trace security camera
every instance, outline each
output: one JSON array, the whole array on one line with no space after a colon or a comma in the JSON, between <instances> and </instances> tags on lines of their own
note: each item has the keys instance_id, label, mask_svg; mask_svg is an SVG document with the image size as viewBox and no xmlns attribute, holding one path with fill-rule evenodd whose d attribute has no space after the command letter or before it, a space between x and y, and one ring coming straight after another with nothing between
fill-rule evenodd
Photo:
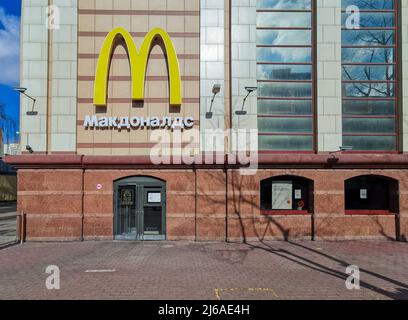
<instances>
[{"instance_id":1,"label":"security camera","mask_svg":"<svg viewBox=\"0 0 408 320\"><path fill-rule=\"evenodd\" d=\"M30 145L26 145L26 149L31 155L34 151Z\"/></svg>"},{"instance_id":2,"label":"security camera","mask_svg":"<svg viewBox=\"0 0 408 320\"><path fill-rule=\"evenodd\" d=\"M349 151L353 150L353 146L341 146L339 147L340 151Z\"/></svg>"}]
</instances>

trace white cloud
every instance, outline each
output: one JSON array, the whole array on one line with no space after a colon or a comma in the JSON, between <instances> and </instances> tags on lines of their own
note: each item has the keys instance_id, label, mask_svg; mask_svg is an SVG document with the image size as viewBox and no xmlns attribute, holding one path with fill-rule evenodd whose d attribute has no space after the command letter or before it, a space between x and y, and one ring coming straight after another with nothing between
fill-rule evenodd
<instances>
[{"instance_id":1,"label":"white cloud","mask_svg":"<svg viewBox=\"0 0 408 320\"><path fill-rule=\"evenodd\" d=\"M0 8L0 84L13 85L18 85L19 81L19 73L20 63L19 59L20 47L20 21L19 17L11 15L7 15L3 8Z\"/></svg>"}]
</instances>

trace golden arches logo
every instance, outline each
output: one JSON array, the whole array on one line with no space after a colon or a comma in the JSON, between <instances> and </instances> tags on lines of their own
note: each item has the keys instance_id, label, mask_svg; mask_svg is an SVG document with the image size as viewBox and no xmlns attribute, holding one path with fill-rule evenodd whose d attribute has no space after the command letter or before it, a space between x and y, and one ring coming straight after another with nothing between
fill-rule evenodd
<instances>
[{"instance_id":1,"label":"golden arches logo","mask_svg":"<svg viewBox=\"0 0 408 320\"><path fill-rule=\"evenodd\" d=\"M107 93L109 70L113 52L116 42L121 38L124 40L127 51L131 69L132 89L132 100L139 101L144 101L144 90L145 78L149 54L155 39L160 38L164 45L165 53L167 56L167 60L169 75L170 99L170 105L178 106L182 104L181 87L181 82L178 59L174 47L168 34L162 28L155 28L150 31L144 39L139 53L131 35L126 29L119 27L110 31L104 42L99 56L95 78L94 91L94 106L106 106L107 102Z\"/></svg>"}]
</instances>

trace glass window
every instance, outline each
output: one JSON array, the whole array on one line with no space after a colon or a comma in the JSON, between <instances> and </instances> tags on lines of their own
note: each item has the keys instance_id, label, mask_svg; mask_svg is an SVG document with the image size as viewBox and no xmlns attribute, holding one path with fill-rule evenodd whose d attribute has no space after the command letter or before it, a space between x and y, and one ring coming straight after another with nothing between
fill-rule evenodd
<instances>
[{"instance_id":1,"label":"glass window","mask_svg":"<svg viewBox=\"0 0 408 320\"><path fill-rule=\"evenodd\" d=\"M258 128L259 132L264 133L301 133L310 132L312 129L312 118L297 118L267 117L262 117L258 119Z\"/></svg>"},{"instance_id":2,"label":"glass window","mask_svg":"<svg viewBox=\"0 0 408 320\"><path fill-rule=\"evenodd\" d=\"M356 62L361 63L369 63L367 64L380 63L391 64L395 62L395 51L393 47L379 48L367 48L363 47L357 48L347 47L343 46L342 51L342 59L344 64L346 65L351 63L352 64Z\"/></svg>"},{"instance_id":3,"label":"glass window","mask_svg":"<svg viewBox=\"0 0 408 320\"><path fill-rule=\"evenodd\" d=\"M257 78L260 80L312 80L312 65L261 65L263 64L257 66Z\"/></svg>"},{"instance_id":4,"label":"glass window","mask_svg":"<svg viewBox=\"0 0 408 320\"><path fill-rule=\"evenodd\" d=\"M299 151L309 151L313 149L313 136L297 135L264 135L260 134L259 139L259 150L268 150L291 151L295 150Z\"/></svg>"},{"instance_id":5,"label":"glass window","mask_svg":"<svg viewBox=\"0 0 408 320\"><path fill-rule=\"evenodd\" d=\"M395 69L394 65L372 65L369 64L365 65L343 65L343 78L347 80L347 78L360 81L369 81L372 79L383 81L388 81L395 80Z\"/></svg>"},{"instance_id":6,"label":"glass window","mask_svg":"<svg viewBox=\"0 0 408 320\"><path fill-rule=\"evenodd\" d=\"M260 45L276 46L293 45L295 44L300 46L303 45L310 45L311 41L311 32L307 30L271 30L257 29L257 44Z\"/></svg>"},{"instance_id":7,"label":"glass window","mask_svg":"<svg viewBox=\"0 0 408 320\"><path fill-rule=\"evenodd\" d=\"M297 48L281 47L257 47L257 61L261 63L273 62L274 63L284 63L291 64L302 63L309 64L312 60L312 52L311 48L305 48L301 47Z\"/></svg>"},{"instance_id":8,"label":"glass window","mask_svg":"<svg viewBox=\"0 0 408 320\"><path fill-rule=\"evenodd\" d=\"M313 181L305 178L293 176L280 176L262 180L260 187L260 205L262 211L272 211L277 210L281 212L284 211L293 211L291 210L312 212L313 200Z\"/></svg>"},{"instance_id":9,"label":"glass window","mask_svg":"<svg viewBox=\"0 0 408 320\"><path fill-rule=\"evenodd\" d=\"M356 133L381 134L391 134L395 133L395 118L391 117L392 118L343 118L343 128L346 132L356 134Z\"/></svg>"},{"instance_id":10,"label":"glass window","mask_svg":"<svg viewBox=\"0 0 408 320\"><path fill-rule=\"evenodd\" d=\"M311 16L309 13L301 12L259 12L257 16L257 26L260 27L309 27L311 24Z\"/></svg>"},{"instance_id":11,"label":"glass window","mask_svg":"<svg viewBox=\"0 0 408 320\"><path fill-rule=\"evenodd\" d=\"M363 30L358 30L352 29L354 30L343 30L342 35L342 42L344 45L367 46L379 46L394 45L395 35L394 30L375 30L371 29ZM380 25L376 27L381 27Z\"/></svg>"},{"instance_id":12,"label":"glass window","mask_svg":"<svg viewBox=\"0 0 408 320\"><path fill-rule=\"evenodd\" d=\"M312 100L280 100L258 99L258 114L261 115L308 115L312 116L313 112L312 107Z\"/></svg>"},{"instance_id":13,"label":"glass window","mask_svg":"<svg viewBox=\"0 0 408 320\"><path fill-rule=\"evenodd\" d=\"M348 6L354 5L358 6L361 10L389 10L394 9L394 0L342 0L342 10L346 10Z\"/></svg>"},{"instance_id":14,"label":"glass window","mask_svg":"<svg viewBox=\"0 0 408 320\"><path fill-rule=\"evenodd\" d=\"M315 143L314 126L314 64L313 53L314 13L315 0L257 0L257 68L258 90L258 111L259 147L261 151L306 151L313 152Z\"/></svg>"},{"instance_id":15,"label":"glass window","mask_svg":"<svg viewBox=\"0 0 408 320\"><path fill-rule=\"evenodd\" d=\"M390 178L380 176L369 175L363 176L355 177L345 181L345 210L372 211L387 211L397 213L398 211L398 181Z\"/></svg>"},{"instance_id":16,"label":"glass window","mask_svg":"<svg viewBox=\"0 0 408 320\"><path fill-rule=\"evenodd\" d=\"M261 0L257 0L257 8L259 9L288 10L311 10L311 0Z\"/></svg>"},{"instance_id":17,"label":"glass window","mask_svg":"<svg viewBox=\"0 0 408 320\"><path fill-rule=\"evenodd\" d=\"M372 27L376 27L379 25L381 25L385 27L393 27L395 22L395 15L391 12L392 13L384 12L379 13L377 12L361 12L360 15L360 26L363 28ZM350 15L346 13L342 13L342 20L343 26L347 20L349 16Z\"/></svg>"},{"instance_id":18,"label":"glass window","mask_svg":"<svg viewBox=\"0 0 408 320\"><path fill-rule=\"evenodd\" d=\"M395 101L391 100L381 100L375 99L377 100L347 100L343 101L343 116L388 116L395 115L396 113L395 105Z\"/></svg>"},{"instance_id":19,"label":"glass window","mask_svg":"<svg viewBox=\"0 0 408 320\"><path fill-rule=\"evenodd\" d=\"M371 82L367 83L361 82L355 82L351 83L343 83L343 97L364 97L368 98L387 97L393 97L395 93L394 83L386 82ZM370 80L373 81L378 81L376 80Z\"/></svg>"},{"instance_id":20,"label":"glass window","mask_svg":"<svg viewBox=\"0 0 408 320\"><path fill-rule=\"evenodd\" d=\"M279 98L284 97L288 98L301 97L311 97L312 93L312 83L308 82L309 83L300 83L292 82L288 83L278 82L259 82L258 92L259 96L264 97L275 97Z\"/></svg>"},{"instance_id":21,"label":"glass window","mask_svg":"<svg viewBox=\"0 0 408 320\"><path fill-rule=\"evenodd\" d=\"M342 87L343 103L343 144L352 146L355 151L398 151L398 129L397 122L398 118L397 93L398 68L396 40L397 36L398 22L396 0L342 0L342 21L343 25L342 36L342 77L343 83ZM360 10L360 25L354 29L347 28L346 22L349 17L347 6L357 6Z\"/></svg>"},{"instance_id":22,"label":"glass window","mask_svg":"<svg viewBox=\"0 0 408 320\"><path fill-rule=\"evenodd\" d=\"M392 151L396 149L396 136L372 135L349 135L351 136L343 135L343 141L344 145L351 146L356 150L367 150L388 151Z\"/></svg>"}]
</instances>

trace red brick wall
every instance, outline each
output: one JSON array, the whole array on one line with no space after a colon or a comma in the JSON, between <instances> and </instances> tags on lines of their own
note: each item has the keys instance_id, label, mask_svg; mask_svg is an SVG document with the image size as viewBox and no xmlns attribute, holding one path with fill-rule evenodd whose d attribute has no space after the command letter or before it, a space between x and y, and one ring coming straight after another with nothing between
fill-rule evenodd
<instances>
[{"instance_id":1,"label":"red brick wall","mask_svg":"<svg viewBox=\"0 0 408 320\"><path fill-rule=\"evenodd\" d=\"M231 239L241 239L245 236L247 240L297 238L312 238L312 216L262 216L260 210L260 200L259 187L262 180L270 177L284 175L292 175L304 177L314 181L314 213L315 221L314 226L316 239L335 239L374 238L381 237L394 239L396 235L396 225L395 216L346 216L344 200L344 181L355 176L370 174L382 175L399 180L400 195L401 237L408 234L408 182L408 172L400 170L309 170L289 169L287 170L259 170L256 175L242 176L237 171L229 172L229 234Z\"/></svg>"},{"instance_id":2,"label":"red brick wall","mask_svg":"<svg viewBox=\"0 0 408 320\"><path fill-rule=\"evenodd\" d=\"M143 175L155 177L166 181L166 188L167 202L166 206L167 238L170 240L194 240L195 203L194 198L194 172L190 171L126 170L88 170L85 172L84 187L85 192L84 201L84 235L85 239L103 238L108 238L112 239L113 233L113 181L130 176ZM96 189L98 184L103 185L101 190Z\"/></svg>"},{"instance_id":3,"label":"red brick wall","mask_svg":"<svg viewBox=\"0 0 408 320\"><path fill-rule=\"evenodd\" d=\"M197 240L204 241L225 241L226 235L225 237L226 229L225 225L226 205L225 207L226 198L225 173L221 170L197 170Z\"/></svg>"},{"instance_id":4,"label":"red brick wall","mask_svg":"<svg viewBox=\"0 0 408 320\"><path fill-rule=\"evenodd\" d=\"M83 233L85 239L113 239L113 182L118 179L136 175L145 175L155 177L166 181L167 205L166 203L167 239L175 240L225 241L227 228L229 240L245 240L312 238L312 219L311 215L301 216L263 216L260 211L259 185L261 180L274 176L287 174L305 177L314 181L314 226L316 239L345 239L378 237L395 238L396 224L394 216L345 216L344 211L344 181L355 176L367 174L378 174L394 178L400 181L400 228L402 237L408 238L408 172L401 170L308 170L304 169L278 170L259 170L255 176L241 176L238 171L228 171L228 185L225 184L226 177L224 170L199 170L195 174L193 170L86 170L84 174L83 210L84 214ZM83 171L79 169L65 170L39 170L23 169L18 171L18 211L27 213L27 240L77 240L81 239L82 195L82 181ZM228 219L226 219L226 186L228 190ZM98 184L102 185L101 189L96 188Z\"/></svg>"},{"instance_id":5,"label":"red brick wall","mask_svg":"<svg viewBox=\"0 0 408 320\"><path fill-rule=\"evenodd\" d=\"M82 174L82 170L24 170L18 170L18 191L17 210L27 214L26 231L26 236L27 240L37 239L42 240L58 239L63 240L79 240L81 235L81 215L82 209L81 204Z\"/></svg>"}]
</instances>

